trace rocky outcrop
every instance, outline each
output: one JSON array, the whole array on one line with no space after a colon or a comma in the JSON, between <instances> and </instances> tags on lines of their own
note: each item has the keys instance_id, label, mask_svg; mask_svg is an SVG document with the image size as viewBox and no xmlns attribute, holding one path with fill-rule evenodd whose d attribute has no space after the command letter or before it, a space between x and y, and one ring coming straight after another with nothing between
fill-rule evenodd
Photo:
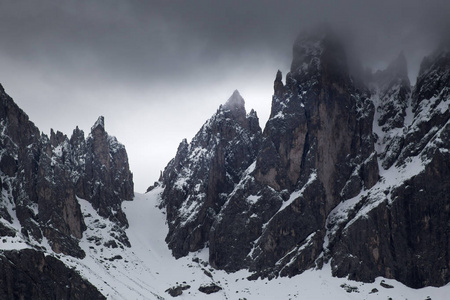
<instances>
[{"instance_id":1,"label":"rocky outcrop","mask_svg":"<svg viewBox=\"0 0 450 300\"><path fill-rule=\"evenodd\" d=\"M84 279L75 271L69 268L57 259L51 256L45 256L44 253L30 249L26 249L19 251L0 251L0 299L7 299L106 299L93 285Z\"/></svg>"},{"instance_id":2,"label":"rocky outcrop","mask_svg":"<svg viewBox=\"0 0 450 300\"><path fill-rule=\"evenodd\" d=\"M252 110L247 116L244 105L244 101L236 90L226 103L219 107L217 111L202 127L189 144L184 139L178 148L176 156L165 169L162 175L162 184L165 188L162 197L163 201L161 205L166 207L169 226L169 232L166 240L175 257L185 256L189 251L194 251L202 248L208 243L210 227L224 204L227 196L239 181L242 175L255 159L261 138L261 131L256 113Z\"/></svg>"},{"instance_id":3,"label":"rocky outcrop","mask_svg":"<svg viewBox=\"0 0 450 300\"><path fill-rule=\"evenodd\" d=\"M46 135L42 135L41 140L41 148L38 165L37 172L35 176L37 199L37 220L45 222L39 226L43 234L49 241L53 250L57 253L65 253L77 257L82 257L86 254L78 247L78 239L82 238L82 233L86 228L71 179L68 175L71 173L70 165L65 161L70 151L67 137L60 132L55 133L51 131L50 140ZM36 239L40 238L32 236Z\"/></svg>"},{"instance_id":4,"label":"rocky outcrop","mask_svg":"<svg viewBox=\"0 0 450 300\"><path fill-rule=\"evenodd\" d=\"M76 192L79 197L90 201L101 216L108 218L124 227L128 227L128 222L121 208L121 204L123 200L132 200L134 195L133 188L133 179L132 174L129 169L128 157L124 146L118 142L116 138L108 135L105 130L104 117L100 117L91 129L91 132L84 141L84 134L80 129L75 129L70 140L71 148L80 150L73 153L74 168L75 172L73 179L76 188Z\"/></svg>"},{"instance_id":5,"label":"rocky outcrop","mask_svg":"<svg viewBox=\"0 0 450 300\"><path fill-rule=\"evenodd\" d=\"M211 285L200 286L198 290L203 293L208 294L210 294L218 292L218 291L222 290L222 288L214 283L209 284Z\"/></svg>"},{"instance_id":6,"label":"rocky outcrop","mask_svg":"<svg viewBox=\"0 0 450 300\"><path fill-rule=\"evenodd\" d=\"M121 228L126 228L128 223L121 207L122 200L131 200L133 196L133 183L124 146L105 132L103 116L99 118L86 140L83 132L77 128L70 139L61 132L52 130L49 137L44 134L40 135L39 131L26 115L1 88L0 90L1 106L1 132L0 141L1 149L0 158L1 164L2 200L0 204L0 210L8 222L1 225L8 227L16 216L22 228L21 232L26 238L41 242L44 237L48 239L53 251L83 258L84 253L78 245L78 241L86 228L78 203L77 196L90 201L100 214L117 222ZM120 229L120 238L123 244L130 246L124 231Z\"/></svg>"},{"instance_id":7,"label":"rocky outcrop","mask_svg":"<svg viewBox=\"0 0 450 300\"><path fill-rule=\"evenodd\" d=\"M1 205L8 216L9 224L4 222L4 226L8 226L16 216L22 226L21 233L27 237L39 241L46 237L56 253L64 252L77 257L83 257L84 253L78 246L77 238L81 238L84 225L71 181L68 175L69 171L64 163L63 148L55 149L54 146L59 140L64 141L64 136L60 133L55 134L52 130L51 139L44 135L40 136L38 129L29 121L27 116L2 89L1 91L2 109L1 119L2 129L1 139L2 147L1 159L2 163L2 198ZM8 209L8 207L16 210L15 216L11 216L12 209Z\"/></svg>"},{"instance_id":8,"label":"rocky outcrop","mask_svg":"<svg viewBox=\"0 0 450 300\"><path fill-rule=\"evenodd\" d=\"M34 209L38 202L38 195L36 189L36 175L39 167L38 163L40 155L41 149L40 133L36 126L30 121L28 117L13 101L6 93L0 84L0 124L1 128L0 137L0 147L1 151L0 164L0 177L2 193L1 195L0 210L4 219L7 223L3 222L3 226L10 227L9 225L13 222L13 210L8 207L14 207L16 216L21 222L23 232L27 235L29 231L37 239L42 239L42 233L36 221L38 212Z\"/></svg>"}]
</instances>

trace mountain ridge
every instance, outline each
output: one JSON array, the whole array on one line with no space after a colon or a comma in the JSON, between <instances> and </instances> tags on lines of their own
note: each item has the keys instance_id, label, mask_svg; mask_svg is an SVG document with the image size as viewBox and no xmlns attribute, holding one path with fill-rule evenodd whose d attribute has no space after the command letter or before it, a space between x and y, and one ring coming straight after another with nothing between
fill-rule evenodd
<instances>
[{"instance_id":1,"label":"mountain ridge","mask_svg":"<svg viewBox=\"0 0 450 300\"><path fill-rule=\"evenodd\" d=\"M194 298L201 297L205 287L216 289L216 297L229 298L235 286L239 286L239 296L258 298L260 294L248 292L248 285L264 291L260 284L289 284L288 278L295 276L304 280L314 271L339 277L324 281L346 280L338 289L346 293L356 285L367 294L388 295L382 291L371 291L353 280L384 286L380 278L396 285L395 280L415 289L432 286L447 287L450 280L450 233L448 222L450 218L450 56L447 50L439 49L423 61L415 87L410 86L405 58L402 53L384 70L369 76L364 85L349 74L345 50L336 37L326 30L317 35L300 35L294 43L291 68L284 78L279 70L275 76L270 117L262 131L255 110L247 113L244 100L237 90L204 124L190 142L182 140L175 155L146 195L134 194L133 179L125 147L105 131L105 119L100 115L87 136L77 126L70 137L52 129L49 136L42 134L0 86L0 185L2 189L0 207L0 234L3 246L0 252L0 295L8 299L23 294L38 300L57 296L63 299L104 298L120 299L132 295L136 297L162 299L172 291Z\"/></svg>"},{"instance_id":2,"label":"mountain ridge","mask_svg":"<svg viewBox=\"0 0 450 300\"><path fill-rule=\"evenodd\" d=\"M2 87L0 94L1 104L0 113L2 128L0 136L1 155L0 162L0 181L2 189L0 208L0 231L3 236L21 240L23 244L32 249L21 258L33 260L45 253L44 248L55 253L81 259L86 256L86 252L79 245L84 233L87 229L78 198L88 199L101 215L114 221L116 226L112 232L114 244L123 247L131 247L124 230L129 225L121 207L121 201L132 200L134 194L132 178L125 148L105 132L103 116L99 118L86 140L83 132L76 127L70 139L62 133L51 130L50 135L40 134L37 128L7 94ZM51 261L42 263L51 265L49 272L45 274L46 281L63 275L68 271L64 264ZM40 292L39 284L30 282L31 277L25 278L23 288L33 286L33 296L44 299L50 296L52 292ZM58 283L54 285L59 297L65 298L72 293L84 295L74 291L87 282L78 275L69 273L68 277L75 276L81 286L73 286L72 292L68 289L68 294L60 293ZM8 265L8 260L2 260L6 270L18 271L14 265ZM87 293L94 297L103 298L94 287ZM14 252L5 252L6 257L11 257L10 261L18 260ZM35 271L25 269L27 265L24 260L23 269L18 274ZM3 289L16 290L18 286L11 287L5 283ZM32 260L28 268L32 268L36 265ZM5 279L16 275L3 274Z\"/></svg>"},{"instance_id":3,"label":"mountain ridge","mask_svg":"<svg viewBox=\"0 0 450 300\"><path fill-rule=\"evenodd\" d=\"M388 207L404 206L407 200L401 192L413 180L416 186L424 186L418 182L437 172L446 178L444 158L450 145L446 134L448 118L448 67L445 54L434 54L431 60L423 66L415 87L411 88L403 52L383 71L377 72L365 88L356 85L347 70L345 52L334 35L324 32L319 36L300 35L294 44L291 69L283 84L281 71L276 72L271 113L263 132L255 160L244 173L219 210L209 233L209 261L212 266L232 272L245 268L255 272L254 277L292 276L331 261L334 275L372 282L378 275L396 279L416 288L428 285L442 285L449 281L448 267L443 267L441 276L433 276L434 262L424 263L420 269L414 267L414 255L424 256L427 251L424 242L414 242L394 231L408 221L412 228L408 235L423 239L420 219L429 219L427 210L417 197L417 220L411 220L400 211L395 212ZM389 218L390 230L375 222L365 226L360 220L362 212L373 205L378 209L366 211L368 220L380 218L374 215L375 211L384 209L384 215L394 214ZM446 214L449 199L441 193L448 187L429 184L426 189L438 199L427 197L427 201L438 204ZM446 266L450 266L445 243L438 247L441 251L429 250ZM436 229L427 235L440 237L449 235L443 216L437 222L442 230ZM365 232L366 236L357 230L358 225L376 229L377 234ZM400 249L416 254L400 259ZM391 185L386 184L386 176L391 176ZM392 200L390 193L394 193L396 201ZM365 244L374 239L376 244ZM440 111L435 111L432 107L440 107Z\"/></svg>"}]
</instances>

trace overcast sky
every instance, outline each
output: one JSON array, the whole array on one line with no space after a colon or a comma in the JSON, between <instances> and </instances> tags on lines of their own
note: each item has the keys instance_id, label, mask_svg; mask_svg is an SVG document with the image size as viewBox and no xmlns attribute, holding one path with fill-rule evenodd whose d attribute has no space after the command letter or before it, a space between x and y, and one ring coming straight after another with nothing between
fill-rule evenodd
<instances>
[{"instance_id":1,"label":"overcast sky","mask_svg":"<svg viewBox=\"0 0 450 300\"><path fill-rule=\"evenodd\" d=\"M266 1L196 1L46 1L28 1L0 0L0 82L8 93L42 131L48 135L50 128L61 131L69 136L77 124L87 135L100 114L105 116L106 130L126 146L137 192L142 192L159 177L159 173L175 154L179 142L184 138L191 139L200 127L237 88L246 101L247 112L253 107L258 113L262 128L268 117L276 72L280 68L284 76L289 69L293 42L298 33L324 21L346 34L346 43L354 49L366 65L375 69L383 68L403 50L408 60L410 77L414 81L421 59L435 48L441 37L449 36L450 0L370 1L356 0L336 1Z\"/></svg>"}]
</instances>

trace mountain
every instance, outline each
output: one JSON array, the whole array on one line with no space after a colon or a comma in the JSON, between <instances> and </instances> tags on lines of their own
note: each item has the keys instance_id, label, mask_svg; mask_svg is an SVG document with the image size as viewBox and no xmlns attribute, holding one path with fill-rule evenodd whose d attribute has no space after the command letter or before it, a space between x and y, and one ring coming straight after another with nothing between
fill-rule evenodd
<instances>
[{"instance_id":1,"label":"mountain","mask_svg":"<svg viewBox=\"0 0 450 300\"><path fill-rule=\"evenodd\" d=\"M169 227L168 244L175 256L179 257L208 245L210 266L230 272L247 269L254 273L251 278L293 276L311 268L320 268L325 264L331 264L333 275L372 283L379 276L395 279L414 288L444 285L450 281L449 239L450 199L448 195L450 142L448 138L450 71L448 50L438 51L424 61L415 87L411 87L407 74L406 60L402 52L385 70L373 74L368 82L361 84L349 75L345 50L336 37L330 30L320 30L312 34L300 35L294 44L292 65L284 84L281 72L276 73L271 113L262 135L246 135L238 142L216 132L230 132L230 125L219 118L222 108L199 131L190 144L183 140L175 157L164 170L160 184L163 188L161 206L166 208ZM239 166L224 160L222 164L214 161L218 154L217 140L222 140L223 157L232 156L238 145L245 145L244 158ZM239 122L235 115L230 121ZM243 110L240 119L245 120Z\"/></svg>"},{"instance_id":2,"label":"mountain","mask_svg":"<svg viewBox=\"0 0 450 300\"><path fill-rule=\"evenodd\" d=\"M1 124L0 145L1 152L0 163L0 182L2 189L0 208L0 235L14 238L20 236L25 244L32 249L18 253L3 253L8 260L3 260L2 277L9 278L17 272L35 273L31 268L42 268L49 264L47 276L57 278L70 271L59 261L44 258L42 244L47 244L54 253L67 255L77 258L84 258L87 253L79 246L79 242L87 228L78 200L80 198L88 200L100 215L113 221L115 226L111 232L111 241L106 241L105 246L131 247L124 231L129 224L121 207L122 200L132 200L134 195L132 178L125 149L116 139L105 132L103 116L98 119L86 139L82 130L76 128L70 139L64 134L52 130L49 137L39 131L26 115L0 87L1 106L0 111ZM5 298L11 297L10 291L19 292L18 288L22 289L37 285L37 289L41 288L37 281L26 277L22 285L13 287L2 285ZM32 292L33 298L47 299L52 293ZM54 295L59 298L66 294L59 294L58 288L66 289L65 293L71 292L65 286L56 286ZM78 277L77 281L86 282ZM20 261L20 265L15 262Z\"/></svg>"},{"instance_id":3,"label":"mountain","mask_svg":"<svg viewBox=\"0 0 450 300\"><path fill-rule=\"evenodd\" d=\"M145 194L133 193L133 180L125 147L105 131L105 118L99 117L87 136L77 127L70 137L60 132L41 133L0 85L0 299L163 299L181 296L185 299L290 299L299 297L345 299L393 298L444 299L450 290L450 195L450 52L443 46L424 59L415 86L410 84L405 56L402 52L385 70L355 78L349 70L346 52L339 40L328 28L310 34L300 34L294 44L291 68L284 78L279 70L275 76L270 116L262 131L255 110L247 113L244 100L237 90L207 121L189 143L185 138L157 181Z\"/></svg>"},{"instance_id":4,"label":"mountain","mask_svg":"<svg viewBox=\"0 0 450 300\"><path fill-rule=\"evenodd\" d=\"M246 170L254 162L261 139L261 130L257 116L253 109L247 116L244 104L244 100L236 90L225 104L205 123L189 144L184 139L179 146L175 158L169 162L162 175L161 185L165 186L161 206L166 208L169 227L169 233L166 240L175 257L185 256L189 251L195 251L203 248L209 241L209 234L212 225L227 198Z\"/></svg>"},{"instance_id":5,"label":"mountain","mask_svg":"<svg viewBox=\"0 0 450 300\"><path fill-rule=\"evenodd\" d=\"M335 219L337 224L342 222L343 230L334 235L335 242L331 250L340 254L333 259L337 262L334 273L339 276L351 274L350 278L367 281L379 276L396 279L414 288L445 285L449 280L449 232L448 221L450 216L448 191L449 187L449 153L450 141L448 137L450 112L448 108L449 102L449 52L443 50L431 56L429 67L422 66L416 85L410 94L403 79L394 79L381 94L374 94L374 101L383 117L386 100L382 98L390 94L392 103L399 108L398 114L392 114L385 124L378 121L378 150L381 154L380 180L373 188L351 202L337 207L331 220ZM360 240L369 241L366 246L356 242Z\"/></svg>"}]
</instances>

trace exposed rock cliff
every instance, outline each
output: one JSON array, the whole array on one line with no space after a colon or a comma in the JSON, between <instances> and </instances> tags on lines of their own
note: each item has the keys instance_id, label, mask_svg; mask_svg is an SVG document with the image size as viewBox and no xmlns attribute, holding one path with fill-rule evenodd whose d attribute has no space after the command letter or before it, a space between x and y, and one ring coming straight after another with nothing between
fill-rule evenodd
<instances>
[{"instance_id":1,"label":"exposed rock cliff","mask_svg":"<svg viewBox=\"0 0 450 300\"><path fill-rule=\"evenodd\" d=\"M450 281L449 234L448 224L450 209L447 182L450 182L448 161L449 137L448 133L450 68L448 51L437 52L423 62L416 87L411 90L403 53L385 70L372 75L368 88L349 77L344 49L330 31L326 30L310 35L300 35L294 45L292 65L284 84L281 72L276 73L271 113L262 135L246 135L238 144L245 145L248 153L238 166L227 160L214 161L222 149L233 152L235 141L227 136L219 148L216 140L210 138L219 132L230 132L228 122L214 122L223 108L202 128L190 145L185 141L180 145L176 158L170 162L163 175L162 206L167 208L170 231L167 240L177 257L208 245L211 266L229 271L247 268L255 272L253 277L291 276L326 263L331 264L334 275L369 281L379 276L396 279L410 286L443 285ZM233 120L244 120L245 113L233 114ZM215 134L206 134L212 123Z\"/></svg>"}]
</instances>

